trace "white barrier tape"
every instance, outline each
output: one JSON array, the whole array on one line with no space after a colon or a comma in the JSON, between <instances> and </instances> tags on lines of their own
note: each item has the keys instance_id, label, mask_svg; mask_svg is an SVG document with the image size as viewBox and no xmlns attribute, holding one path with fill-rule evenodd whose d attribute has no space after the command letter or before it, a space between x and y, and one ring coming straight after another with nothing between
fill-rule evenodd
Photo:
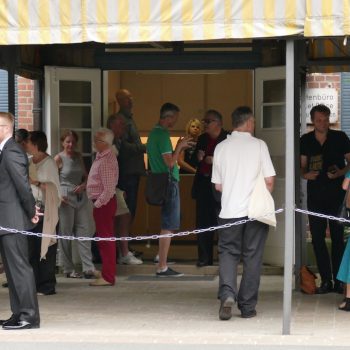
<instances>
[{"instance_id":1,"label":"white barrier tape","mask_svg":"<svg viewBox=\"0 0 350 350\"><path fill-rule=\"evenodd\" d=\"M245 223L257 220L258 219L246 219L231 223L225 224L202 229L197 229L190 231L186 231L175 233L171 233L163 235L157 234L141 236L131 237L79 237L64 235L53 235L41 233L35 233L23 230L18 230L4 227L0 226L0 231L5 231L11 233L18 233L29 236L46 237L57 239L62 239L74 241L74 240L81 241L112 241L110 242L119 241L128 241L155 240L161 238L165 238L180 237L187 236L193 234L198 234L209 231L214 231L222 228L226 228L237 225L245 224ZM285 210L281 208L277 210L276 209L275 214L279 214ZM264 215L268 216L272 213Z\"/></svg>"},{"instance_id":2,"label":"white barrier tape","mask_svg":"<svg viewBox=\"0 0 350 350\"><path fill-rule=\"evenodd\" d=\"M318 217L327 219L332 220L338 221L344 223L349 223L350 225L350 220L349 220L342 218L330 215L323 214L306 210L301 209L297 208L293 209L297 212L304 214L310 215Z\"/></svg>"}]
</instances>

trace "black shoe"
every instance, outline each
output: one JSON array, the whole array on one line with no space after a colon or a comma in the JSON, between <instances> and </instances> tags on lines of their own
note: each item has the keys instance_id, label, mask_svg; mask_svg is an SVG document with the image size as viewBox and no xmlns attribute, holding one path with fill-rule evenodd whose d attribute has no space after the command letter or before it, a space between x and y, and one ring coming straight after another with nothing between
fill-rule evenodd
<instances>
[{"instance_id":1,"label":"black shoe","mask_svg":"<svg viewBox=\"0 0 350 350\"><path fill-rule=\"evenodd\" d=\"M227 320L231 319L232 315L232 306L233 306L235 302L233 297L229 297L222 301L221 302L219 313L219 316L220 320Z\"/></svg>"},{"instance_id":2,"label":"black shoe","mask_svg":"<svg viewBox=\"0 0 350 350\"><path fill-rule=\"evenodd\" d=\"M342 311L346 311L349 312L350 310L350 298L344 298L343 302L344 304L343 306L339 306L338 309Z\"/></svg>"},{"instance_id":3,"label":"black shoe","mask_svg":"<svg viewBox=\"0 0 350 350\"><path fill-rule=\"evenodd\" d=\"M176 271L168 267L167 270L160 272L156 272L156 276L159 277L181 277L185 274Z\"/></svg>"},{"instance_id":4,"label":"black shoe","mask_svg":"<svg viewBox=\"0 0 350 350\"><path fill-rule=\"evenodd\" d=\"M341 282L336 280L334 283L334 286L333 291L336 293L340 294L344 294L344 284Z\"/></svg>"},{"instance_id":5,"label":"black shoe","mask_svg":"<svg viewBox=\"0 0 350 350\"><path fill-rule=\"evenodd\" d=\"M39 323L31 323L26 321L18 320L19 321L12 322L8 322L1 327L5 330L18 330L29 329L40 328L40 327Z\"/></svg>"},{"instance_id":6,"label":"black shoe","mask_svg":"<svg viewBox=\"0 0 350 350\"><path fill-rule=\"evenodd\" d=\"M2 284L3 289L4 288L8 288L8 283L6 282Z\"/></svg>"},{"instance_id":7,"label":"black shoe","mask_svg":"<svg viewBox=\"0 0 350 350\"><path fill-rule=\"evenodd\" d=\"M333 291L333 284L331 280L327 281L322 281L320 287L319 286L316 290L316 294L325 294L329 293Z\"/></svg>"},{"instance_id":8,"label":"black shoe","mask_svg":"<svg viewBox=\"0 0 350 350\"><path fill-rule=\"evenodd\" d=\"M257 316L257 313L255 309L253 309L253 310L245 312L241 312L241 317L244 318L251 318Z\"/></svg>"},{"instance_id":9,"label":"black shoe","mask_svg":"<svg viewBox=\"0 0 350 350\"><path fill-rule=\"evenodd\" d=\"M197 267L204 267L210 265L207 263L202 261L198 261L196 264Z\"/></svg>"},{"instance_id":10,"label":"black shoe","mask_svg":"<svg viewBox=\"0 0 350 350\"><path fill-rule=\"evenodd\" d=\"M6 320L0 320L0 325L2 326L10 322L13 322L18 321L18 316L17 316L13 314L12 314L10 318Z\"/></svg>"},{"instance_id":11,"label":"black shoe","mask_svg":"<svg viewBox=\"0 0 350 350\"><path fill-rule=\"evenodd\" d=\"M56 293L56 291L54 290L50 290L52 291L37 291L37 295L40 296L44 296L55 295Z\"/></svg>"}]
</instances>

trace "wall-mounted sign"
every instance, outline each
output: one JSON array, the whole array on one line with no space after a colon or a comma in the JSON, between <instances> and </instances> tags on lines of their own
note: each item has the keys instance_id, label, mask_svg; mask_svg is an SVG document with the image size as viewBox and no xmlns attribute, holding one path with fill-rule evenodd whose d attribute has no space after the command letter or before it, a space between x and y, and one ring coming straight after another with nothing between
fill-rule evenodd
<instances>
[{"instance_id":1,"label":"wall-mounted sign","mask_svg":"<svg viewBox=\"0 0 350 350\"><path fill-rule=\"evenodd\" d=\"M311 123L310 111L314 106L319 104L323 104L329 107L331 112L330 117L330 123L336 123L338 120L338 93L336 89L332 88L315 88L313 89L306 89L306 122Z\"/></svg>"}]
</instances>

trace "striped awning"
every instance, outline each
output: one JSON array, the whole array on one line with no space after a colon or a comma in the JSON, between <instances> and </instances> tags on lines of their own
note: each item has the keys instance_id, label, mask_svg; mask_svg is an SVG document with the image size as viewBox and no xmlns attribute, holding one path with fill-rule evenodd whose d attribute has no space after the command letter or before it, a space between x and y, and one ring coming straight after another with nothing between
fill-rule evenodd
<instances>
[{"instance_id":1,"label":"striped awning","mask_svg":"<svg viewBox=\"0 0 350 350\"><path fill-rule=\"evenodd\" d=\"M0 45L25 44L77 43L93 41L107 43L209 40L217 39L282 37L293 35L303 35L307 37L334 36L350 35L350 0L0 0Z\"/></svg>"},{"instance_id":2,"label":"striped awning","mask_svg":"<svg viewBox=\"0 0 350 350\"><path fill-rule=\"evenodd\" d=\"M306 37L335 36L342 36L350 34L350 0L306 0L306 12L304 34Z\"/></svg>"},{"instance_id":3,"label":"striped awning","mask_svg":"<svg viewBox=\"0 0 350 350\"><path fill-rule=\"evenodd\" d=\"M165 41L183 41L239 38L276 37L301 34L303 31L305 15L305 0L0 0L0 45L27 44L75 43L94 41L94 42L111 43Z\"/></svg>"}]
</instances>

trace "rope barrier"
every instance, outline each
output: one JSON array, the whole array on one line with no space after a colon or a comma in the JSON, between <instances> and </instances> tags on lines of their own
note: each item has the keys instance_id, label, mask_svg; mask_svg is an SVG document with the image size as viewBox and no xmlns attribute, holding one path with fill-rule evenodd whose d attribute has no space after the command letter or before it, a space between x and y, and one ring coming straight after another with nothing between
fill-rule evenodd
<instances>
[{"instance_id":1,"label":"rope barrier","mask_svg":"<svg viewBox=\"0 0 350 350\"><path fill-rule=\"evenodd\" d=\"M338 221L342 223L349 223L350 225L350 220L330 215L323 214L311 211L305 210L298 208L293 209L297 212L308 215L310 215L314 216L331 220Z\"/></svg>"},{"instance_id":2,"label":"rope barrier","mask_svg":"<svg viewBox=\"0 0 350 350\"><path fill-rule=\"evenodd\" d=\"M138 236L134 237L77 237L68 235L60 234L53 235L42 233L36 233L23 230L18 230L4 227L0 226L0 231L5 231L11 233L19 233L23 235L29 236L46 237L57 239L62 239L74 241L74 240L81 241L108 241L112 242L119 241L133 241L152 240L156 240L160 238L165 238L180 237L187 236L193 234L200 234L204 232L210 231L214 231L220 229L238 225L242 225L248 222L256 221L258 219L245 219L237 221L233 223L229 223L222 225L214 226L202 229L197 229L189 231L184 231L175 233L171 233L162 235L158 234ZM285 210L281 208L273 212L276 214L282 213ZM272 213L264 215L268 216Z\"/></svg>"}]
</instances>

